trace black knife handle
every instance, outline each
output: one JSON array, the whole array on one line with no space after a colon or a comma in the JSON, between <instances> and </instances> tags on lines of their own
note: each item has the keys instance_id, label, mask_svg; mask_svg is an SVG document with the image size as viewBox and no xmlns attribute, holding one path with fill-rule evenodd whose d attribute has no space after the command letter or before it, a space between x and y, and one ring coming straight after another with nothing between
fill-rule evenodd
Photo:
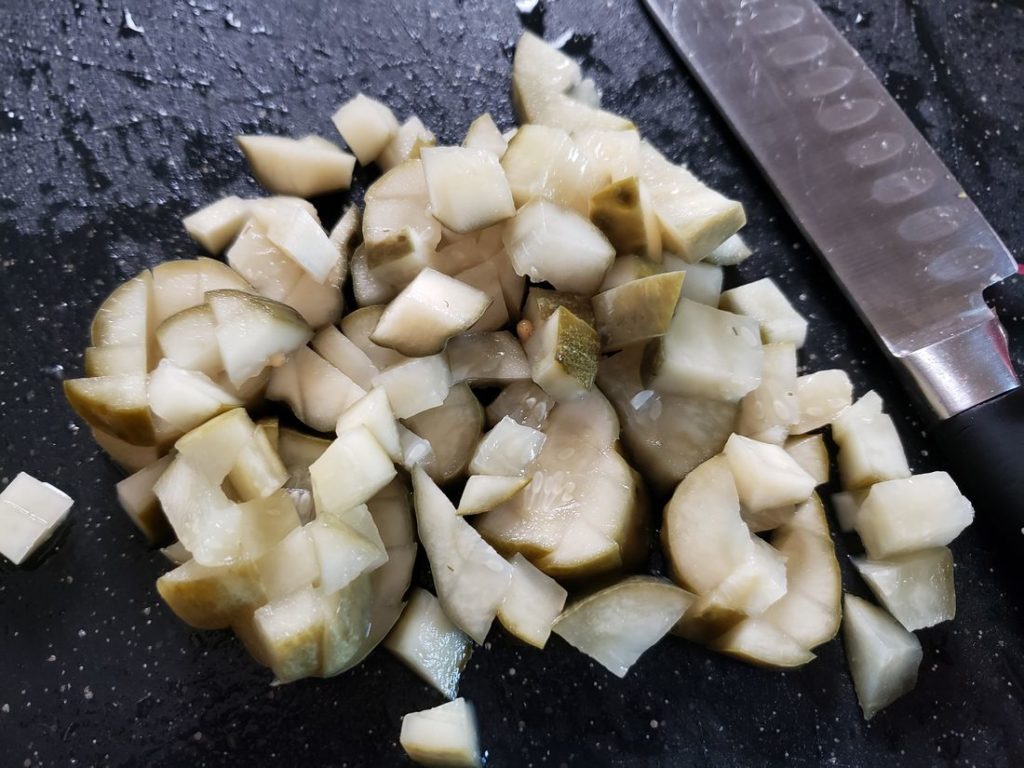
<instances>
[{"instance_id":1,"label":"black knife handle","mask_svg":"<svg viewBox=\"0 0 1024 768\"><path fill-rule=\"evenodd\" d=\"M933 435L948 463L951 474L976 508L980 522L1017 570L1024 570L1024 447L1024 387L1019 387L1009 392L982 403L939 423L933 430Z\"/></svg>"}]
</instances>

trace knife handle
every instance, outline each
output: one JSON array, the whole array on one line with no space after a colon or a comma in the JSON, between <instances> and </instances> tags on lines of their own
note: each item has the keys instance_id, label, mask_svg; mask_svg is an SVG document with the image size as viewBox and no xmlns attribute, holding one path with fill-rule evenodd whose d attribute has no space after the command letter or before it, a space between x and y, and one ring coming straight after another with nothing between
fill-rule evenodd
<instances>
[{"instance_id":1,"label":"knife handle","mask_svg":"<svg viewBox=\"0 0 1024 768\"><path fill-rule=\"evenodd\" d=\"M1024 451L1024 387L1018 387L940 422L933 430L933 436L944 454L953 476L967 496L975 503L997 549L1002 549L1016 569L1024 570Z\"/></svg>"}]
</instances>

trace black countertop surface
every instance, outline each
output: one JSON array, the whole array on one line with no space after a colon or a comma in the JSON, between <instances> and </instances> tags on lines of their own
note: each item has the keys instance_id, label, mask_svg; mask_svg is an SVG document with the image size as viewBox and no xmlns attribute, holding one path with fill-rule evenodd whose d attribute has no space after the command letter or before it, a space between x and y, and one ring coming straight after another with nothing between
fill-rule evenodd
<instances>
[{"instance_id":1,"label":"black countertop surface","mask_svg":"<svg viewBox=\"0 0 1024 768\"><path fill-rule=\"evenodd\" d=\"M28 569L0 565L0 766L406 765L397 741L402 714L441 703L439 696L383 651L341 678L275 687L227 633L189 631L158 601L153 580L168 567L159 552L149 551L115 501L117 474L61 399L60 379L79 375L88 319L105 293L146 265L196 252L179 225L181 216L223 194L260 195L230 137L243 132L335 135L328 116L359 89L386 100L402 118L415 111L443 140L457 141L474 115L488 109L502 127L513 124L508 96L511 50L525 23L580 57L613 109L628 114L659 147L746 204L756 256L738 271L743 280L771 274L814 322L804 360L813 367L846 366L860 392L875 387L890 404L916 472L938 467L934 451L883 359L759 175L636 3L625 0L545 0L526 14L511 0L397 0L267 3L250 0L109 4L103 0L34 3L0 2L0 335L0 481L25 470L68 491L78 502L51 551ZM818 660L798 672L756 670L673 638L658 645L620 682L554 637L545 653L523 647L498 629L472 659L460 691L476 704L490 766L1024 765L1024 631L1018 599L1009 594L978 524L954 544L959 609L956 621L920 633L925 653L917 689L866 724L859 714L839 639L821 647ZM974 0L844 0L823 4L830 17L858 48L1016 253L1023 250L1021 127L1024 117L1024 5ZM1015 279L992 293L1023 361L1024 295ZM844 561L845 588L864 591ZM325 214L340 210L340 198L323 202Z\"/></svg>"}]
</instances>

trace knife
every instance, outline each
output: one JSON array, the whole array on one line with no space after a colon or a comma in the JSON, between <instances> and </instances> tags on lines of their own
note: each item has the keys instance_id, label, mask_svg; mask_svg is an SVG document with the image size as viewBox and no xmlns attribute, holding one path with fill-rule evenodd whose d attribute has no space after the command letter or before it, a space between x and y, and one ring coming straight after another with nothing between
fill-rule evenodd
<instances>
[{"instance_id":1,"label":"knife","mask_svg":"<svg viewBox=\"0 0 1024 768\"><path fill-rule=\"evenodd\" d=\"M1009 356L1005 331L981 294L985 288L1017 272L1017 263L959 184L874 75L812 0L643 0L659 25L750 153L908 385L955 477L1003 543L1020 557L1024 540L1024 477L1016 451L1024 448L1024 395Z\"/></svg>"}]
</instances>

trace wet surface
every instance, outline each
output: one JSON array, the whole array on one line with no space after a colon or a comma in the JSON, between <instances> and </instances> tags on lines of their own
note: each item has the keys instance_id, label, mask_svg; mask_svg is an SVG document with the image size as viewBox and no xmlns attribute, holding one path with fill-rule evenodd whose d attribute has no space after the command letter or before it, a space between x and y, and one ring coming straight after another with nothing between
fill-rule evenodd
<instances>
[{"instance_id":1,"label":"wet surface","mask_svg":"<svg viewBox=\"0 0 1024 768\"><path fill-rule=\"evenodd\" d=\"M226 633L191 633L159 603L152 582L168 565L147 548L115 503L116 470L101 457L60 397L60 379L79 374L88 320L103 295L144 266L195 253L180 227L179 217L223 194L259 195L230 136L242 132L319 133L334 138L329 113L358 89L383 99L403 118L415 111L443 140L457 141L475 114L488 109L503 128L513 122L508 96L511 49L524 23L580 57L612 109L631 115L651 141L748 206L748 238L759 254L738 271L742 280L772 275L814 322L804 360L813 367L848 367L860 391L877 388L894 412L915 471L936 467L933 448L885 363L777 202L639 7L630 2L583 1L258 3L251 0L118 4L95 0L25 6L7 0L0 15L0 327L5 341L0 349L0 482L25 469L76 497L71 523L29 568L0 567L0 761L12 766L255 765L383 766L407 764L396 742L402 713L438 704L440 698L383 651L344 677L275 688ZM621 683L556 639L540 654L494 630L489 647L475 652L461 689L476 705L491 766L844 765L1020 765L1024 759L1024 621L979 530L972 528L955 545L959 614L956 621L921 633L925 654L918 689L867 724L860 718L839 641L828 643L805 670L783 674L752 669L675 639L659 644ZM1020 129L1024 118L1024 12L1019 2L824 2L827 13L861 51L1016 254L1024 252ZM994 291L1020 366L1024 349L1024 293L1015 279ZM341 198L320 201L327 221L340 210ZM854 574L844 566L845 587L863 592Z\"/></svg>"}]
</instances>

